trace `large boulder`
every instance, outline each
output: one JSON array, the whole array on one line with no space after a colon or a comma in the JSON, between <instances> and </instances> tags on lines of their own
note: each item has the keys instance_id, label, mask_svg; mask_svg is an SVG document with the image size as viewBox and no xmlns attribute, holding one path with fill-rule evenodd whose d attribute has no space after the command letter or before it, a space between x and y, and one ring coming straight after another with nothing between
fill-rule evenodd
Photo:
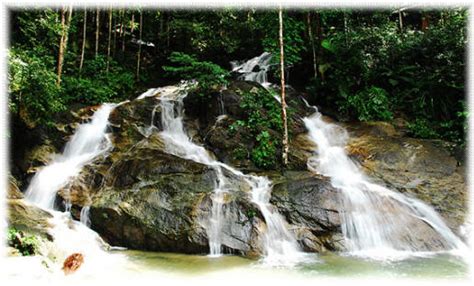
<instances>
[{"instance_id":1,"label":"large boulder","mask_svg":"<svg viewBox=\"0 0 474 286\"><path fill-rule=\"evenodd\" d=\"M341 227L341 221L339 213L339 208L341 199L339 191L331 186L329 179L309 172L286 172L284 177L277 178L273 178L275 184L273 188L271 202L285 218L289 224L293 225L297 239L302 246L304 250L314 252L322 252L328 250L340 250L344 249L342 242Z\"/></svg>"},{"instance_id":2,"label":"large boulder","mask_svg":"<svg viewBox=\"0 0 474 286\"><path fill-rule=\"evenodd\" d=\"M67 202L72 205L71 212L76 219L80 219L81 209L86 206L90 206L90 215L91 227L99 233L109 244L136 249L190 253L209 253L209 239L207 230L210 226L209 219L212 212L212 193L217 184L216 169L166 153L164 144L157 129L147 135L139 130L148 127L132 120L134 110L139 110L132 103L128 103L113 113L113 125L112 142L117 143L107 156L98 158L90 165L85 167L77 178L58 193L58 201ZM252 256L261 253L261 245L259 236L262 222L261 216L248 199L248 187L230 172L224 170L224 175L235 190L227 194L223 203L223 219L221 242L225 251Z\"/></svg>"}]
</instances>

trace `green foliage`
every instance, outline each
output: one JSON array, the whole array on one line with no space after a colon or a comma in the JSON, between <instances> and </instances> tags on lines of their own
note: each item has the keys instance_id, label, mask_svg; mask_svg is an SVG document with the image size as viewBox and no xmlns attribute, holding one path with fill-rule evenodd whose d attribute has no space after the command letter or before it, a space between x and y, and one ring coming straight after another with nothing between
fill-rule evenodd
<instances>
[{"instance_id":1,"label":"green foliage","mask_svg":"<svg viewBox=\"0 0 474 286\"><path fill-rule=\"evenodd\" d=\"M269 130L282 131L281 107L274 97L274 92L261 88L254 88L247 92L241 92L241 98L240 107L246 111L246 117L242 120L238 120L229 126L229 134L232 135L241 128L254 139L255 137L255 145L250 155L251 160L257 167L265 169L270 169L275 167L277 163L277 146L279 145L276 138L270 134ZM241 159L248 157L246 149L242 150L236 149L233 157L242 155Z\"/></svg>"},{"instance_id":2,"label":"green foliage","mask_svg":"<svg viewBox=\"0 0 474 286\"><path fill-rule=\"evenodd\" d=\"M19 13L18 20L20 29L20 33L12 35L15 38L21 38L25 39L25 49L43 49L43 53L41 55L51 54L51 51L57 51L59 44L58 40L61 35L62 29L60 16L58 12L48 8L43 10L24 10Z\"/></svg>"},{"instance_id":3,"label":"green foliage","mask_svg":"<svg viewBox=\"0 0 474 286\"><path fill-rule=\"evenodd\" d=\"M283 28L284 52L285 66L290 67L302 61L303 53L307 48L303 36L305 32L305 24L297 18L287 13L283 13ZM264 14L260 14L258 25L264 34L262 41L262 45L265 51L272 53L273 57L273 62L278 63L280 62L279 26L278 12L269 12Z\"/></svg>"},{"instance_id":4,"label":"green foliage","mask_svg":"<svg viewBox=\"0 0 474 286\"><path fill-rule=\"evenodd\" d=\"M8 245L18 250L23 256L27 256L36 255L39 250L39 244L38 240L35 236L31 235L26 235L21 231L19 231L14 228L8 228L7 239Z\"/></svg>"},{"instance_id":5,"label":"green foliage","mask_svg":"<svg viewBox=\"0 0 474 286\"><path fill-rule=\"evenodd\" d=\"M283 124L281 116L281 107L274 97L275 95L273 91L268 91L264 89L254 89L249 92L242 93L240 107L245 110L247 110L247 119L242 123L237 123L243 125L244 125L253 132L257 132L263 129L273 129L279 131L283 131Z\"/></svg>"},{"instance_id":6,"label":"green foliage","mask_svg":"<svg viewBox=\"0 0 474 286\"><path fill-rule=\"evenodd\" d=\"M135 86L134 74L120 67L115 61L111 61L108 74L106 71L106 56L98 56L85 62L83 72L78 76L64 76L63 81L64 98L69 102L80 102L86 104L98 104L125 99L133 90Z\"/></svg>"},{"instance_id":7,"label":"green foliage","mask_svg":"<svg viewBox=\"0 0 474 286\"><path fill-rule=\"evenodd\" d=\"M362 121L377 120L388 120L392 119L393 115L390 109L390 105L387 92L384 89L372 86L359 92L352 96L348 96L346 99L346 105L342 105L343 108L347 108L352 109L356 112L358 119Z\"/></svg>"},{"instance_id":8,"label":"green foliage","mask_svg":"<svg viewBox=\"0 0 474 286\"><path fill-rule=\"evenodd\" d=\"M170 62L176 64L176 66L163 66L163 69L171 75L175 76L180 79L191 80L196 80L198 83L198 88L202 91L198 94L205 95L209 91L227 83L227 78L230 74L218 65L208 61L200 61L194 56L178 52L172 52L169 58Z\"/></svg>"},{"instance_id":9,"label":"green foliage","mask_svg":"<svg viewBox=\"0 0 474 286\"><path fill-rule=\"evenodd\" d=\"M428 139L437 138L439 135L434 129L432 125L427 119L423 118L416 118L414 122L408 124L408 128L410 132L411 135L419 138L423 138Z\"/></svg>"},{"instance_id":10,"label":"green foliage","mask_svg":"<svg viewBox=\"0 0 474 286\"><path fill-rule=\"evenodd\" d=\"M9 108L11 112L18 113L22 119L33 124L50 124L53 114L66 109L64 102L61 96L60 88L56 86L56 74L45 64L51 60L43 57L37 56L34 52L15 49L11 49L9 55L9 69L8 73L9 85Z\"/></svg>"},{"instance_id":11,"label":"green foliage","mask_svg":"<svg viewBox=\"0 0 474 286\"><path fill-rule=\"evenodd\" d=\"M248 209L247 212L247 217L250 219L254 218L257 214L257 211L254 209Z\"/></svg>"},{"instance_id":12,"label":"green foliage","mask_svg":"<svg viewBox=\"0 0 474 286\"><path fill-rule=\"evenodd\" d=\"M404 28L401 33L397 21L389 11L375 11L370 13L354 10L320 11L321 25L328 28L319 43L318 64L320 76L309 85L307 90L312 93L318 103L327 106L333 106L360 120L388 119L392 117L391 112L396 112L407 116L412 123L413 136L440 138L458 142L463 141L465 136L464 119L456 115L462 111L465 100L465 64L467 11L463 9L440 10L408 11L409 17L404 17ZM429 28L421 30L421 14L430 16ZM386 94L376 91L373 87L385 90ZM388 94L391 100L386 100Z\"/></svg>"},{"instance_id":13,"label":"green foliage","mask_svg":"<svg viewBox=\"0 0 474 286\"><path fill-rule=\"evenodd\" d=\"M257 167L265 169L270 169L275 167L277 162L276 161L276 148L275 144L274 139L267 131L261 131L256 138L257 144L252 151L251 156L252 160Z\"/></svg>"},{"instance_id":14,"label":"green foliage","mask_svg":"<svg viewBox=\"0 0 474 286\"><path fill-rule=\"evenodd\" d=\"M246 148L242 146L238 146L232 153L232 157L236 160L242 160L247 158L248 156L248 152Z\"/></svg>"}]
</instances>

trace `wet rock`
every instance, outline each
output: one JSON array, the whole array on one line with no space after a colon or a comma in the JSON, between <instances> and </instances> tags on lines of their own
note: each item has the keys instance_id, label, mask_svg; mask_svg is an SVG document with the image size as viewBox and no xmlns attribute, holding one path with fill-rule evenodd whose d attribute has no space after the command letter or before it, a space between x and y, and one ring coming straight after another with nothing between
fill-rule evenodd
<instances>
[{"instance_id":1,"label":"wet rock","mask_svg":"<svg viewBox=\"0 0 474 286\"><path fill-rule=\"evenodd\" d=\"M49 220L53 216L45 211L20 199L8 199L7 202L7 207L8 211L7 214L8 226L16 229L21 230L25 232L43 237L49 240L53 240L52 236L50 235L49 230L51 227Z\"/></svg>"},{"instance_id":2,"label":"wet rock","mask_svg":"<svg viewBox=\"0 0 474 286\"><path fill-rule=\"evenodd\" d=\"M342 249L340 234L341 232L341 223L338 206L340 205L340 192L332 187L328 179L308 172L287 172L284 177L276 181L273 188L271 202L292 226L296 228L296 236L306 251L319 252L326 250L338 250Z\"/></svg>"},{"instance_id":3,"label":"wet rock","mask_svg":"<svg viewBox=\"0 0 474 286\"><path fill-rule=\"evenodd\" d=\"M9 187L8 185L7 199L21 199L25 196L21 192L18 185L19 185L19 182L16 180L17 179L10 174L9 175L8 179Z\"/></svg>"}]
</instances>

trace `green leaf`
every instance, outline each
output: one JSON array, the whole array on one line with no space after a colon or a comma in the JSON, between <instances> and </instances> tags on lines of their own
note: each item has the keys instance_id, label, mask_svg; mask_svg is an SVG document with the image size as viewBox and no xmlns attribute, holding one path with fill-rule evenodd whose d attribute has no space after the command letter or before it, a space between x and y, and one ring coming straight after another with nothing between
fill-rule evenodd
<instances>
[{"instance_id":1,"label":"green leaf","mask_svg":"<svg viewBox=\"0 0 474 286\"><path fill-rule=\"evenodd\" d=\"M335 47L331 42L330 40L326 39L325 39L321 42L321 46L327 50L333 53L335 53Z\"/></svg>"}]
</instances>

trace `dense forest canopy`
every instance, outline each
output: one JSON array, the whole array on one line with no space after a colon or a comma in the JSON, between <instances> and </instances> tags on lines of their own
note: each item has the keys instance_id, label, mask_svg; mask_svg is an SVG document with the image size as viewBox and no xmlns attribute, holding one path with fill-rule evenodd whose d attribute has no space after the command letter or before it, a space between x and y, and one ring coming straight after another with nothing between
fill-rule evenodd
<instances>
[{"instance_id":1,"label":"dense forest canopy","mask_svg":"<svg viewBox=\"0 0 474 286\"><path fill-rule=\"evenodd\" d=\"M185 79L196 78L202 90L207 91L224 84L231 78L229 61L249 59L266 51L274 54L275 68L271 70L271 81L278 83L279 72L278 11L225 9L212 11L156 10L64 7L38 10L16 10L11 12L11 47L9 53L9 109L15 120L24 122L29 128L54 122L55 117L74 106L116 102L132 97L150 87L155 87ZM285 59L287 82L296 89L306 91L311 103L323 107L343 120L391 120L398 117L406 120L412 136L424 138L440 138L459 143L464 143L467 112L465 93L465 67L467 13L466 9L426 10L407 9L370 11L353 9L284 11L284 29Z\"/></svg>"}]
</instances>

